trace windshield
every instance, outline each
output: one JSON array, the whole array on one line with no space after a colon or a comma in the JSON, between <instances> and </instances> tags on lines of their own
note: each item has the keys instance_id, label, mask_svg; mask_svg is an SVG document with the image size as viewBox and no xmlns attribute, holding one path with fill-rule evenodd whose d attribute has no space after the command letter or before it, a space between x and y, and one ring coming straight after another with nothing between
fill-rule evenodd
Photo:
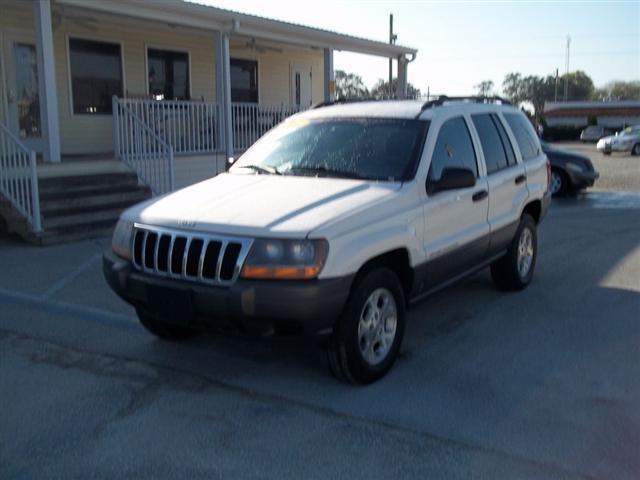
<instances>
[{"instance_id":1,"label":"windshield","mask_svg":"<svg viewBox=\"0 0 640 480\"><path fill-rule=\"evenodd\" d=\"M230 170L234 173L245 173L308 176L324 176L385 181L402 181L411 179L415 174L418 159L428 127L428 122L410 119L348 118L329 118L312 120L294 119L280 125L263 137L246 152Z\"/></svg>"},{"instance_id":2,"label":"windshield","mask_svg":"<svg viewBox=\"0 0 640 480\"><path fill-rule=\"evenodd\" d=\"M640 133L640 127L628 127L626 128L620 132L620 135L624 136L629 135L635 135L639 133Z\"/></svg>"}]
</instances>

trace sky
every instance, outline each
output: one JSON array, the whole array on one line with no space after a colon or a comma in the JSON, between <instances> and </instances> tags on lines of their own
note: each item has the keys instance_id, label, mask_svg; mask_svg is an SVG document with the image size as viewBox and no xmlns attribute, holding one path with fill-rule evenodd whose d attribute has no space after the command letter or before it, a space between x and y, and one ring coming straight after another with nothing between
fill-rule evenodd
<instances>
[{"instance_id":1,"label":"sky","mask_svg":"<svg viewBox=\"0 0 640 480\"><path fill-rule=\"evenodd\" d=\"M474 86L485 80L493 81L498 94L505 75L511 72L542 76L565 71L567 36L571 36L569 70L584 70L598 87L612 80L640 80L640 0L613 1L501 1L341 0L196 0L223 8L316 27L387 42L389 34L389 14L394 13L394 29L398 37L397 43L419 49L417 57L408 67L409 81L424 93L458 95L475 93ZM344 52L334 52L334 68L360 75L369 88L380 78L388 78L388 59Z\"/></svg>"}]
</instances>

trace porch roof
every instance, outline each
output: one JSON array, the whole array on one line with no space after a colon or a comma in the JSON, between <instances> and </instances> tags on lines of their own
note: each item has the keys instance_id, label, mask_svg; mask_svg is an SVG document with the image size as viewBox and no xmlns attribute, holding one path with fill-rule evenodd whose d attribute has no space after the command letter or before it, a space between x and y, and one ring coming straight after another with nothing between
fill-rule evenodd
<instances>
[{"instance_id":1,"label":"porch roof","mask_svg":"<svg viewBox=\"0 0 640 480\"><path fill-rule=\"evenodd\" d=\"M312 27L257 16L181 0L165 0L154 2L145 2L138 0L102 0L98 2L88 2L84 0L54 0L57 4L106 13L125 15L131 17L157 21L169 24L208 30L217 30L227 33L309 47L334 49L390 58L395 58L410 55L415 57L417 49L348 35Z\"/></svg>"}]
</instances>

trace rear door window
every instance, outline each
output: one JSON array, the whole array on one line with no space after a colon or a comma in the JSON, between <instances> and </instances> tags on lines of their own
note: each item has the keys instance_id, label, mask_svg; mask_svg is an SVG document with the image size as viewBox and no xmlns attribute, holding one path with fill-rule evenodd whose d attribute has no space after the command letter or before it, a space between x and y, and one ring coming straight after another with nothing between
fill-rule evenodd
<instances>
[{"instance_id":1,"label":"rear door window","mask_svg":"<svg viewBox=\"0 0 640 480\"><path fill-rule=\"evenodd\" d=\"M442 173L445 168L466 168L472 171L478 177L478 172L477 161L470 134L465 121L463 117L455 117L445 122L440 129L433 154L429 174L429 178L435 181L440 180Z\"/></svg>"},{"instance_id":2,"label":"rear door window","mask_svg":"<svg viewBox=\"0 0 640 480\"><path fill-rule=\"evenodd\" d=\"M496 114L490 114L498 130L507 158L507 162L510 167L517 164L516 160L515 153L504 126L499 118Z\"/></svg>"},{"instance_id":3,"label":"rear door window","mask_svg":"<svg viewBox=\"0 0 640 480\"><path fill-rule=\"evenodd\" d=\"M504 116L515 137L521 153L523 160L527 160L537 157L540 153L540 145L532 125L526 117L520 113L505 113Z\"/></svg>"},{"instance_id":4,"label":"rear door window","mask_svg":"<svg viewBox=\"0 0 640 480\"><path fill-rule=\"evenodd\" d=\"M486 164L487 175L500 170L509 166L506 151L492 115L488 114L478 114L472 115L472 119L479 136Z\"/></svg>"}]
</instances>

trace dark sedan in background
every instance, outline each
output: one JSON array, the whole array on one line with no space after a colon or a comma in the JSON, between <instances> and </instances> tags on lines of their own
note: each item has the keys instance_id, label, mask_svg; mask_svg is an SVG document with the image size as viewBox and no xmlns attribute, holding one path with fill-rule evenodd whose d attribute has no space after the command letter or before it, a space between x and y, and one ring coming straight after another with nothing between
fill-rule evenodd
<instances>
[{"instance_id":1,"label":"dark sedan in background","mask_svg":"<svg viewBox=\"0 0 640 480\"><path fill-rule=\"evenodd\" d=\"M551 193L555 196L562 196L578 190L593 186L595 182L599 177L599 173L595 170L591 161L587 157L571 151L559 149L547 143L542 142L542 148L550 162L551 166L551 180L550 187Z\"/></svg>"}]
</instances>

